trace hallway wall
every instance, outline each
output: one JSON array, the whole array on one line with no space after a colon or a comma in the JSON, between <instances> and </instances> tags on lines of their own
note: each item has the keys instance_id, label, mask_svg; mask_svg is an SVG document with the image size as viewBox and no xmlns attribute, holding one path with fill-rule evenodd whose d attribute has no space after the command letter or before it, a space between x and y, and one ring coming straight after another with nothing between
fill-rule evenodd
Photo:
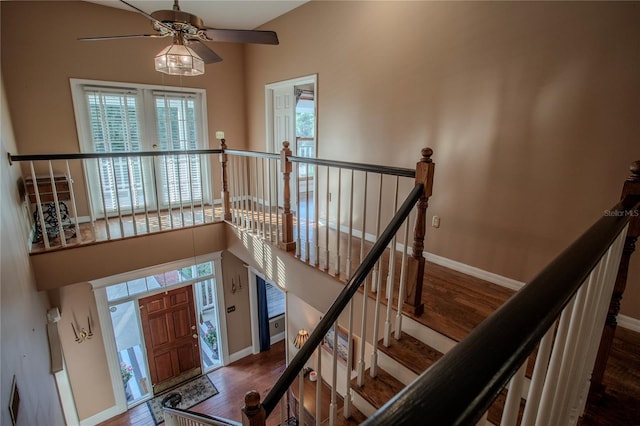
<instances>
[{"instance_id":1,"label":"hallway wall","mask_svg":"<svg viewBox=\"0 0 640 426\"><path fill-rule=\"evenodd\" d=\"M28 227L22 210L16 185L19 175L19 169L6 161L7 152L15 152L15 141L5 95L4 85L2 81L0 113L0 154L2 158L0 162L0 219L0 306L2 343L0 347L1 378L0 383L1 399L1 411L0 424L11 425L8 408L12 379L15 374L20 397L19 424L26 425L63 425L64 421L54 377L51 373L48 341L46 312L50 306L46 293L37 291L33 274L30 267L28 250L26 246Z\"/></svg>"},{"instance_id":2,"label":"hallway wall","mask_svg":"<svg viewBox=\"0 0 640 426\"><path fill-rule=\"evenodd\" d=\"M282 44L271 51L253 45L246 48L247 131L251 149L265 150L265 84L318 73L318 157L413 168L423 146L433 147L436 165L435 184L428 214L441 216L441 228L427 228L426 251L522 282L532 279L541 269L617 201L631 161L640 159L640 48L640 10L634 2L403 2L391 1L339 2L312 1L266 24L263 28L277 31ZM622 313L640 320L640 285L629 285L622 306ZM640 255L635 254L628 282L640 281Z\"/></svg>"}]
</instances>

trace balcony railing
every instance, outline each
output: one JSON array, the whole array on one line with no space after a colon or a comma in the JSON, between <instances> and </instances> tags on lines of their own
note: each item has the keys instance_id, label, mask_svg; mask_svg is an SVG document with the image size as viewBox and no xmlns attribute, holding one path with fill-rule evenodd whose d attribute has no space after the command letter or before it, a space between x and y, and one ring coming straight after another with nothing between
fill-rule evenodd
<instances>
[{"instance_id":1,"label":"balcony railing","mask_svg":"<svg viewBox=\"0 0 640 426\"><path fill-rule=\"evenodd\" d=\"M421 292L424 273L423 251L428 200L432 191L434 172L431 149L424 149L415 170L292 156L286 141L280 154L227 150L224 141L220 150L115 154L88 154L9 157L25 164L25 192L34 222L34 236L39 225L45 249L83 243L83 211L87 213L91 238L97 240L97 229L102 223L106 237L111 239L225 220L257 238L279 245L305 262L346 280L346 285L262 403L256 392L248 392L243 411L244 424L260 425L280 405L281 422L286 422L285 397L296 376L302 379L303 365L317 352L316 371L323 378L321 351L315 351L344 313L347 319L347 365L357 364L355 385L346 373L343 416L350 417L352 386L362 386L365 373L376 377L379 339L387 346L392 332L399 340L403 310L422 314ZM367 420L366 424L418 424L428 417L433 424L474 424L481 421L489 405L503 389L508 389L502 424L515 424L524 397L523 424L574 424L584 408L589 383L599 384L626 279L629 258L640 231L640 164L636 162L624 187L623 200L501 308L433 366ZM337 423L337 353L335 349L327 382L332 383L329 425ZM530 380L525 378L526 361L537 345L536 365ZM362 339L357 355L351 346L354 334L371 337ZM304 388L299 386L299 419L303 416ZM360 312L355 312L353 298L363 290ZM370 359L365 359L365 340L372 346ZM315 404L321 407L322 399L319 385ZM356 331L354 315L361 315L360 328ZM332 334L334 348L338 346L336 332ZM409 238L409 227L413 228L413 242ZM221 197L212 197L218 189Z\"/></svg>"}]
</instances>

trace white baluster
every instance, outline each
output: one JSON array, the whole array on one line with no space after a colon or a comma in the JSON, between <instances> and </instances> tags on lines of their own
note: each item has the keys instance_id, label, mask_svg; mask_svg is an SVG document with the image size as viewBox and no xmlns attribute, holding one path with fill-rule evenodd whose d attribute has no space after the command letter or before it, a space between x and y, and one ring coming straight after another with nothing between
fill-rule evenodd
<instances>
[{"instance_id":1,"label":"white baluster","mask_svg":"<svg viewBox=\"0 0 640 426\"><path fill-rule=\"evenodd\" d=\"M378 203L376 221L376 230L375 239L377 240L380 234L381 210L382 195L383 175L379 173L379 180ZM377 292L379 288L380 280L380 260L378 260L374 266L371 285L372 285L372 291Z\"/></svg>"},{"instance_id":2,"label":"white baluster","mask_svg":"<svg viewBox=\"0 0 640 426\"><path fill-rule=\"evenodd\" d=\"M329 269L329 218L330 190L330 169L327 165L326 180L326 192L325 215L325 264L324 268L327 272Z\"/></svg>"},{"instance_id":3,"label":"white baluster","mask_svg":"<svg viewBox=\"0 0 640 426\"><path fill-rule=\"evenodd\" d=\"M392 239L391 244L389 258L389 264L386 291L387 302L385 324L383 338L383 343L386 347L390 347L391 327L391 321L393 301L394 282L396 265L395 267L397 232ZM394 216L397 211L399 177L396 177L393 208Z\"/></svg>"},{"instance_id":4,"label":"white baluster","mask_svg":"<svg viewBox=\"0 0 640 426\"><path fill-rule=\"evenodd\" d=\"M354 171L355 170L351 169L350 183L349 202L349 222L348 239L347 250L346 271L347 279L351 277L352 265L352 251L353 229L353 210L354 188Z\"/></svg>"},{"instance_id":5,"label":"white baluster","mask_svg":"<svg viewBox=\"0 0 640 426\"><path fill-rule=\"evenodd\" d=\"M46 223L44 219L44 215L42 211L42 203L39 191L39 187L36 176L33 163L34 162L30 161L30 166L33 185L36 202L37 207L36 207L38 214L38 218L43 239L46 250L50 248L50 244L47 231Z\"/></svg>"},{"instance_id":6,"label":"white baluster","mask_svg":"<svg viewBox=\"0 0 640 426\"><path fill-rule=\"evenodd\" d=\"M99 178L100 187L100 191L103 209L103 213L104 217L106 232L107 236L107 240L111 240L110 226L107 211L106 203L106 199L103 181L102 169L101 164L101 160L96 157L96 161Z\"/></svg>"},{"instance_id":7,"label":"white baluster","mask_svg":"<svg viewBox=\"0 0 640 426\"><path fill-rule=\"evenodd\" d=\"M573 308L575 300L575 295L561 314L555 341L553 347L546 380L543 387L542 394L536 421L536 426L545 426L549 425L554 397L556 399L557 378L559 374L564 347L566 342L566 338L571 312Z\"/></svg>"},{"instance_id":8,"label":"white baluster","mask_svg":"<svg viewBox=\"0 0 640 426\"><path fill-rule=\"evenodd\" d=\"M82 242L82 238L79 227L79 221L77 213L77 207L75 198L73 180L71 174L68 160L65 160L66 170L66 175L69 183L70 199L71 203L75 234L78 242ZM88 197L89 207L91 212L91 202ZM92 211L90 214L92 215Z\"/></svg>"},{"instance_id":9,"label":"white baluster","mask_svg":"<svg viewBox=\"0 0 640 426\"><path fill-rule=\"evenodd\" d=\"M555 332L555 321L540 342L531 379L521 426L533 426L535 423L540 403L543 387L545 380Z\"/></svg>"},{"instance_id":10,"label":"white baluster","mask_svg":"<svg viewBox=\"0 0 640 426\"><path fill-rule=\"evenodd\" d=\"M321 408L322 406L322 351L319 346L317 349L317 366L316 371L317 375L316 388L316 411L315 415L316 421L316 426L320 426L322 422Z\"/></svg>"},{"instance_id":11,"label":"white baluster","mask_svg":"<svg viewBox=\"0 0 640 426\"><path fill-rule=\"evenodd\" d=\"M402 315L402 311L406 289L406 280L407 258L407 254L409 243L408 239L409 237L409 232L411 215L409 214L405 222L405 227L403 251L401 266L398 301L394 335L396 339L401 339Z\"/></svg>"},{"instance_id":12,"label":"white baluster","mask_svg":"<svg viewBox=\"0 0 640 426\"><path fill-rule=\"evenodd\" d=\"M338 187L337 202L336 225L336 242L335 265L335 275L338 276L340 275L340 251L341 229L341 173L342 169L338 167Z\"/></svg>"},{"instance_id":13,"label":"white baluster","mask_svg":"<svg viewBox=\"0 0 640 426\"><path fill-rule=\"evenodd\" d=\"M354 302L352 298L349 304L348 335L347 338L348 342L347 351L347 367L345 370L345 374L346 382L344 399L343 404L343 414L345 418L349 418L351 415L351 373L353 362L353 330Z\"/></svg>"},{"instance_id":14,"label":"white baluster","mask_svg":"<svg viewBox=\"0 0 640 426\"><path fill-rule=\"evenodd\" d=\"M135 201L136 201L134 193L133 186L134 186L131 171L131 164L130 157L125 157L126 162L127 166L127 175L130 200L131 204L132 226L134 235L138 235L137 228L137 222L135 214Z\"/></svg>"},{"instance_id":15,"label":"white baluster","mask_svg":"<svg viewBox=\"0 0 640 426\"><path fill-rule=\"evenodd\" d=\"M333 354L332 369L332 381L331 396L330 413L329 422L330 426L335 426L337 419L337 364L338 342L338 322L336 321L333 326L334 327L333 342L333 349L332 356Z\"/></svg>"},{"instance_id":16,"label":"white baluster","mask_svg":"<svg viewBox=\"0 0 640 426\"><path fill-rule=\"evenodd\" d=\"M527 359L523 364L511 380L504 407L500 426L516 426L517 421L520 408L525 375L527 364Z\"/></svg>"}]
</instances>

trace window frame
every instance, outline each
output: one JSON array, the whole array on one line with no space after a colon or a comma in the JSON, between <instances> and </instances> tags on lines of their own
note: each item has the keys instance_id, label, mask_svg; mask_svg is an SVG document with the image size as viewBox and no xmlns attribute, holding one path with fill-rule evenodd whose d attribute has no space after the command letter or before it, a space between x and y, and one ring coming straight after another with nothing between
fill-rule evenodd
<instances>
[{"instance_id":1,"label":"window frame","mask_svg":"<svg viewBox=\"0 0 640 426\"><path fill-rule=\"evenodd\" d=\"M85 93L85 87L93 87L122 92L128 89L135 93L140 144L140 151L160 151L156 104L155 98L158 93L185 95L194 95L196 108L195 121L198 137L196 149L207 149L209 145L206 90L199 88L168 86L70 78L70 84L79 149L83 153L96 153L96 148L93 142L89 107ZM84 160L83 166L92 215L101 216L118 216L117 209L104 211L99 187L100 180L96 161ZM152 211L158 208L166 208L166 204L161 200L156 199L154 188L166 185L159 180L160 160L155 166L159 170L155 170L156 180L151 179L153 166L151 157L142 158L142 168L145 175L144 184L146 191L146 208ZM212 193L211 180L211 166L208 160L200 161L201 180L204 185L200 190L203 203L213 203L215 198ZM144 211L145 205L133 209L136 213Z\"/></svg>"}]
</instances>

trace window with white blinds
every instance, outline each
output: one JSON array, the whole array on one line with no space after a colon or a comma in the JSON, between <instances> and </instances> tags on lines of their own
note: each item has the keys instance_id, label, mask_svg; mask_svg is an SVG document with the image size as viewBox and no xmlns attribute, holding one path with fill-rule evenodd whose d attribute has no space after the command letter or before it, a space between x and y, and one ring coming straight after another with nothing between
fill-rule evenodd
<instances>
[{"instance_id":1,"label":"window with white blinds","mask_svg":"<svg viewBox=\"0 0 640 426\"><path fill-rule=\"evenodd\" d=\"M71 83L81 148L82 152L115 153L161 150L180 151L206 148L205 92L201 89L161 88L157 86L113 84L72 79ZM113 214L123 211L164 208L209 201L206 163L197 155L176 154L154 157L131 157L100 159L86 165L93 210L96 215Z\"/></svg>"}]
</instances>

